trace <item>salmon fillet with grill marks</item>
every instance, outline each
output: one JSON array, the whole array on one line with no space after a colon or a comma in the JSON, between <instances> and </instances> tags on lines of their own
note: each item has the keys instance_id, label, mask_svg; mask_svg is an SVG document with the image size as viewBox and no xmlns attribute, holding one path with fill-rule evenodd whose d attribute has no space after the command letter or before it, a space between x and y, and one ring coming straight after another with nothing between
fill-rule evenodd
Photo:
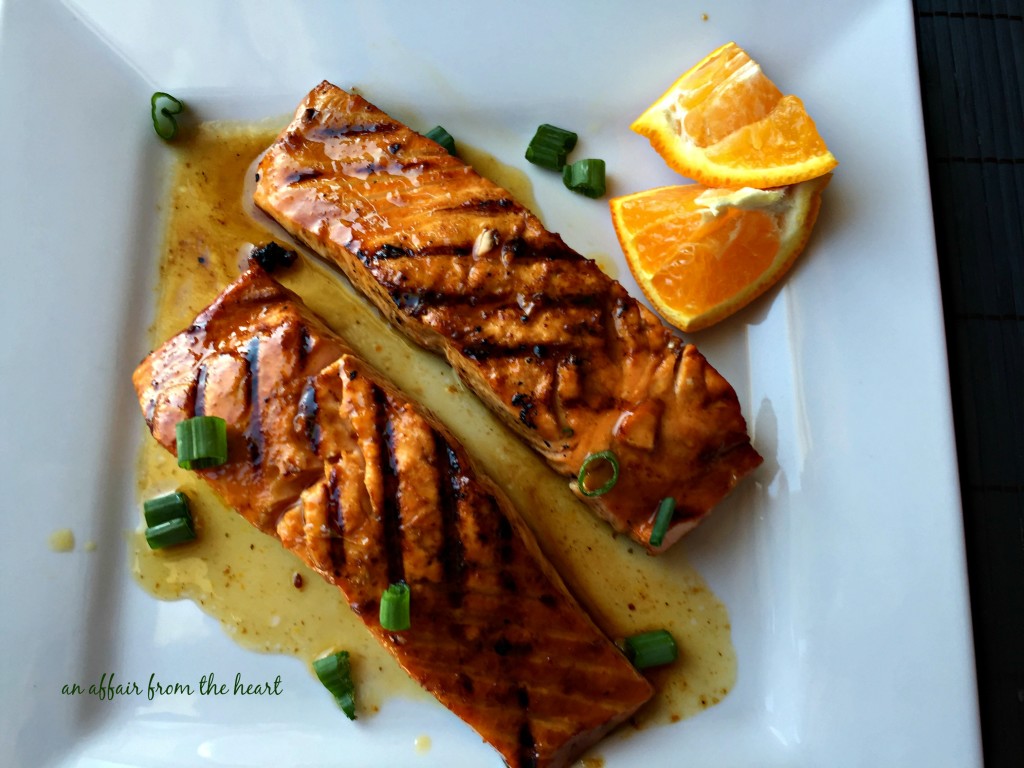
<instances>
[{"instance_id":1,"label":"salmon fillet with grill marks","mask_svg":"<svg viewBox=\"0 0 1024 768\"><path fill-rule=\"evenodd\" d=\"M260 161L254 195L257 205L319 255L336 264L379 309L420 345L444 354L469 386L560 474L575 478L588 455L611 449L621 466L619 481L609 493L583 499L618 531L624 531L652 551L662 551L693 527L762 459L752 447L734 390L692 345L683 343L593 262L576 253L506 192L430 141L362 99L324 82L305 98L292 121ZM676 511L662 547L649 546L656 509L666 496L675 499Z\"/></svg>"},{"instance_id":2,"label":"salmon fillet with grill marks","mask_svg":"<svg viewBox=\"0 0 1024 768\"><path fill-rule=\"evenodd\" d=\"M222 416L228 424L229 458L224 466L198 471L220 496L260 530L273 536L343 592L353 610L410 675L495 747L510 766L561 766L635 712L653 693L650 685L580 609L502 494L473 468L462 448L445 430L351 354L295 296L255 266L237 280L186 329L149 355L132 376L152 436L172 453L176 451L175 424L194 415ZM379 625L379 599L388 584L402 579L411 589L411 629L389 632Z\"/></svg>"}]
</instances>

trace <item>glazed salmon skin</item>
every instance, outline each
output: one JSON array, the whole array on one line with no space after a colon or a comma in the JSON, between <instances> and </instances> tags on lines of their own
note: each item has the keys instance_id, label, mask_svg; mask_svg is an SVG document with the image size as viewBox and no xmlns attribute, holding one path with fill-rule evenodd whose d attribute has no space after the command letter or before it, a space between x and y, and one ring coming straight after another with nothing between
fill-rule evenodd
<instances>
[{"instance_id":1,"label":"glazed salmon skin","mask_svg":"<svg viewBox=\"0 0 1024 768\"><path fill-rule=\"evenodd\" d=\"M292 293L256 266L250 268L187 328L150 354L132 375L146 421L158 443L175 453L175 424L194 415L220 415L228 424L229 458L221 467L197 471L226 502L262 531L273 536L341 591L355 612L412 677L489 742L510 766L565 767L582 751L635 712L652 694L651 686L592 622L566 589L507 500L485 476L478 474L454 437L356 358ZM379 624L379 600L388 584L404 580L411 589L411 628L401 632L388 632Z\"/></svg>"},{"instance_id":2,"label":"glazed salmon skin","mask_svg":"<svg viewBox=\"0 0 1024 768\"><path fill-rule=\"evenodd\" d=\"M359 97L325 82L311 91L258 165L254 202L302 243L336 266L395 324L419 345L445 355L467 385L557 472L575 479L589 456L611 450L620 468L617 483L605 494L584 497L575 481L572 489L618 532L625 532L653 552L663 551L699 522L762 459L751 445L735 391L692 345L684 343L592 261L575 252L505 191L432 142ZM665 498L674 499L675 511L661 546L650 545L657 510Z\"/></svg>"}]
</instances>

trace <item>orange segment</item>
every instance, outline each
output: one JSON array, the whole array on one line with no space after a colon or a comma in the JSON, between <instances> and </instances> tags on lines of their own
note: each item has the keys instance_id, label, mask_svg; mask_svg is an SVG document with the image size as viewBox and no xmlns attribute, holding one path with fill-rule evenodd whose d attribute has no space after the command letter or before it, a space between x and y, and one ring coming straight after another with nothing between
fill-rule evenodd
<instances>
[{"instance_id":1,"label":"orange segment","mask_svg":"<svg viewBox=\"0 0 1024 768\"><path fill-rule=\"evenodd\" d=\"M630 128L647 138L669 166L678 172L708 186L769 188L797 183L829 173L837 164L801 101L793 96L785 96L764 74L756 62L738 46L728 42L683 75L655 102L634 121Z\"/></svg>"},{"instance_id":2,"label":"orange segment","mask_svg":"<svg viewBox=\"0 0 1024 768\"><path fill-rule=\"evenodd\" d=\"M832 177L828 175L774 190L738 189L710 189L697 184L659 188L611 199L610 205L613 223L630 268L646 296L668 321L685 331L695 331L718 322L754 300L786 273L808 241L820 206L821 192Z\"/></svg>"}]
</instances>

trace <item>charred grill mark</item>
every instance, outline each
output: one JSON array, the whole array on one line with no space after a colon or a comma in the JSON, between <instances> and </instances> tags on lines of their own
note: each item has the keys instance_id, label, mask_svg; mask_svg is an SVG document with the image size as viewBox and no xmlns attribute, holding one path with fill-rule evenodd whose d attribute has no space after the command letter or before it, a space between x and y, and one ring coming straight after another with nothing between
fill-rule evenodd
<instances>
[{"instance_id":1,"label":"charred grill mark","mask_svg":"<svg viewBox=\"0 0 1024 768\"><path fill-rule=\"evenodd\" d=\"M515 692L517 703L521 709L525 710L529 708L530 703L529 692L524 686L518 686Z\"/></svg>"},{"instance_id":2,"label":"charred grill mark","mask_svg":"<svg viewBox=\"0 0 1024 768\"><path fill-rule=\"evenodd\" d=\"M421 156L412 162L408 162L400 166L398 173L391 172L391 167L381 169L388 171L390 176L405 177L405 178L414 177L423 174L430 174L437 173L443 164L444 158L450 158L451 156L444 148L438 147L439 155L435 156ZM441 164L437 161L442 160Z\"/></svg>"},{"instance_id":3,"label":"charred grill mark","mask_svg":"<svg viewBox=\"0 0 1024 768\"><path fill-rule=\"evenodd\" d=\"M381 446L380 469L382 480L382 517L384 546L387 563L387 573L389 585L405 580L402 541L401 518L394 427L390 414L390 408L386 394L380 387L373 386L373 394L376 405L377 431Z\"/></svg>"},{"instance_id":4,"label":"charred grill mark","mask_svg":"<svg viewBox=\"0 0 1024 768\"><path fill-rule=\"evenodd\" d=\"M455 308L460 307L469 307L474 308L485 304L491 311L517 307L524 310L524 316L529 321L529 314L537 310L553 307L566 308L592 308L599 302L599 296L587 293L581 294L558 295L537 293L525 298L516 294L506 285L498 285L495 292L488 293L482 290L469 294L462 292L448 292L418 289L405 286L400 287L378 277L378 281L391 292L391 296L397 307L416 317L422 315L428 308L435 307Z\"/></svg>"},{"instance_id":5,"label":"charred grill mark","mask_svg":"<svg viewBox=\"0 0 1024 768\"><path fill-rule=\"evenodd\" d=\"M407 247L388 243L380 246L372 252L360 251L357 255L366 265L397 258L461 258L472 254L472 244L460 245L447 243L435 244L429 244L416 248Z\"/></svg>"},{"instance_id":6,"label":"charred grill mark","mask_svg":"<svg viewBox=\"0 0 1024 768\"><path fill-rule=\"evenodd\" d=\"M308 181L314 181L324 176L324 171L319 169L303 169L292 173L282 179L282 183L286 185L293 185Z\"/></svg>"},{"instance_id":7,"label":"charred grill mark","mask_svg":"<svg viewBox=\"0 0 1024 768\"><path fill-rule=\"evenodd\" d=\"M408 255L419 258L438 257L463 257L472 254L472 244L464 245L459 245L447 243L440 244L430 244L414 249L407 249Z\"/></svg>"},{"instance_id":8,"label":"charred grill mark","mask_svg":"<svg viewBox=\"0 0 1024 768\"><path fill-rule=\"evenodd\" d=\"M338 482L336 466L331 466L328 476L327 503L328 549L332 569L335 577L339 577L346 558L344 544L344 526L343 511L340 504L340 488Z\"/></svg>"},{"instance_id":9,"label":"charred grill mark","mask_svg":"<svg viewBox=\"0 0 1024 768\"><path fill-rule=\"evenodd\" d=\"M313 347L313 339L307 327L304 324L300 329L299 335L300 339L298 347L298 364L301 369L304 365Z\"/></svg>"},{"instance_id":10,"label":"charred grill mark","mask_svg":"<svg viewBox=\"0 0 1024 768\"><path fill-rule=\"evenodd\" d=\"M397 307L405 313L413 317L420 317L430 306L438 304L445 298L443 294L427 291L406 291L395 289L391 291L391 296Z\"/></svg>"},{"instance_id":11,"label":"charred grill mark","mask_svg":"<svg viewBox=\"0 0 1024 768\"><path fill-rule=\"evenodd\" d=\"M434 432L435 454L437 458L439 478L439 492L442 529L442 543L440 555L444 581L448 588L449 599L453 606L458 606L462 601L464 588L465 562L465 548L458 531L458 502L463 498L462 485L462 471L458 457L452 448L439 433Z\"/></svg>"},{"instance_id":12,"label":"charred grill mark","mask_svg":"<svg viewBox=\"0 0 1024 768\"><path fill-rule=\"evenodd\" d=\"M304 433L314 454L319 455L321 440L321 430L318 419L318 405L315 388L311 378L305 386L299 400L298 411L294 425L295 429Z\"/></svg>"},{"instance_id":13,"label":"charred grill mark","mask_svg":"<svg viewBox=\"0 0 1024 768\"><path fill-rule=\"evenodd\" d=\"M511 594L514 594L518 593L518 584L514 576L506 570L502 570L499 575L499 581L503 590Z\"/></svg>"},{"instance_id":14,"label":"charred grill mark","mask_svg":"<svg viewBox=\"0 0 1024 768\"><path fill-rule=\"evenodd\" d=\"M198 374L190 379L188 387L185 393L184 403L182 405L182 410L188 418L199 415L195 413L195 406L197 393L198 379Z\"/></svg>"},{"instance_id":15,"label":"charred grill mark","mask_svg":"<svg viewBox=\"0 0 1024 768\"><path fill-rule=\"evenodd\" d=\"M378 247L376 251L371 252L363 250L358 251L357 255L363 263L369 265L378 261L396 257L433 258L462 258L471 256L473 252L473 243L461 244L441 243L412 248L387 244ZM508 265L514 260L518 264L526 266L540 261L554 261L559 260L573 262L586 260L584 257L565 246L548 246L535 247L518 238L513 238L503 243L500 248L501 260Z\"/></svg>"},{"instance_id":16,"label":"charred grill mark","mask_svg":"<svg viewBox=\"0 0 1024 768\"><path fill-rule=\"evenodd\" d=\"M597 304L598 296L592 293L570 293L565 291L557 292L551 288L545 290L528 293L521 287L515 294L515 306L523 312L522 321L526 323L535 311L556 308L561 313L570 308L592 308ZM562 314L563 320L566 315Z\"/></svg>"},{"instance_id":17,"label":"charred grill mark","mask_svg":"<svg viewBox=\"0 0 1024 768\"><path fill-rule=\"evenodd\" d=\"M262 404L259 395L259 336L254 336L246 349L245 355L247 388L246 392L249 409L249 422L245 431L244 436L251 464L257 469L261 468L264 445L261 420L261 408Z\"/></svg>"},{"instance_id":18,"label":"charred grill mark","mask_svg":"<svg viewBox=\"0 0 1024 768\"><path fill-rule=\"evenodd\" d=\"M407 248L391 244L383 244L372 254L372 258L377 261L401 257L413 256L415 254Z\"/></svg>"},{"instance_id":19,"label":"charred grill mark","mask_svg":"<svg viewBox=\"0 0 1024 768\"><path fill-rule=\"evenodd\" d=\"M559 357L571 354L577 349L576 345L564 344L536 345L524 344L504 346L487 340L481 340L464 345L460 351L465 356L475 361L480 362L492 359L535 356L540 358L551 357Z\"/></svg>"},{"instance_id":20,"label":"charred grill mark","mask_svg":"<svg viewBox=\"0 0 1024 768\"><path fill-rule=\"evenodd\" d=\"M466 200L457 206L434 209L438 212L467 212L485 215L493 215L513 210L520 206L511 198L503 197L498 199L476 199Z\"/></svg>"},{"instance_id":21,"label":"charred grill mark","mask_svg":"<svg viewBox=\"0 0 1024 768\"><path fill-rule=\"evenodd\" d=\"M519 420L526 426L531 429L537 429L537 425L533 420L532 412L536 410L536 406L531 395L524 393L516 393L511 400L511 404L515 407L520 407Z\"/></svg>"},{"instance_id":22,"label":"charred grill mark","mask_svg":"<svg viewBox=\"0 0 1024 768\"><path fill-rule=\"evenodd\" d=\"M620 345L616 325L616 318L619 318L624 311L625 304L620 297L615 297L608 295L602 308L599 323L601 333L598 334L601 341L601 349L608 360L620 360Z\"/></svg>"},{"instance_id":23,"label":"charred grill mark","mask_svg":"<svg viewBox=\"0 0 1024 768\"><path fill-rule=\"evenodd\" d=\"M207 368L205 363L201 363L199 367L195 385L193 402L192 415L197 417L205 415L205 392L207 377Z\"/></svg>"},{"instance_id":24,"label":"charred grill mark","mask_svg":"<svg viewBox=\"0 0 1024 768\"><path fill-rule=\"evenodd\" d=\"M540 246L528 246L523 249L525 252L515 257L519 262L527 259L553 261L568 261L572 262L587 261L584 257L567 246L558 239Z\"/></svg>"},{"instance_id":25,"label":"charred grill mark","mask_svg":"<svg viewBox=\"0 0 1024 768\"><path fill-rule=\"evenodd\" d=\"M460 687L468 694L473 694L474 690L474 684L472 679L466 674L462 672L456 672L455 678L456 684Z\"/></svg>"},{"instance_id":26,"label":"charred grill mark","mask_svg":"<svg viewBox=\"0 0 1024 768\"><path fill-rule=\"evenodd\" d=\"M370 134L385 133L396 131L403 127L394 123L384 122L380 123L360 123L325 125L320 126L309 133L309 139L315 141Z\"/></svg>"},{"instance_id":27,"label":"charred grill mark","mask_svg":"<svg viewBox=\"0 0 1024 768\"><path fill-rule=\"evenodd\" d=\"M515 534L511 524L508 519L501 511L493 498L488 498L488 505L490 508L490 513L497 519L496 530L498 541L498 554L500 562L507 564L513 560L514 554L514 549L513 545Z\"/></svg>"},{"instance_id":28,"label":"charred grill mark","mask_svg":"<svg viewBox=\"0 0 1024 768\"><path fill-rule=\"evenodd\" d=\"M698 454L697 458L698 462L704 465L709 465L719 458L722 453L728 449L724 446L709 446L702 449Z\"/></svg>"},{"instance_id":29,"label":"charred grill mark","mask_svg":"<svg viewBox=\"0 0 1024 768\"><path fill-rule=\"evenodd\" d=\"M539 758L531 728L528 720L525 717L519 728L517 739L517 768L536 768Z\"/></svg>"},{"instance_id":30,"label":"charred grill mark","mask_svg":"<svg viewBox=\"0 0 1024 768\"><path fill-rule=\"evenodd\" d=\"M391 169L389 166L383 165L376 162L368 162L359 169L358 173L364 173L368 175L380 174L381 172L390 173Z\"/></svg>"}]
</instances>

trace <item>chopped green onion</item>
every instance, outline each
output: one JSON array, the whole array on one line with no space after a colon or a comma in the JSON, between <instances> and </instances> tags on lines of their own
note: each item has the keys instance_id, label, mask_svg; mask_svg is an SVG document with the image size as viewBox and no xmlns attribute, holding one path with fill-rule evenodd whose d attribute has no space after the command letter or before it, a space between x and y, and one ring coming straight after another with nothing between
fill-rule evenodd
<instances>
[{"instance_id":1,"label":"chopped green onion","mask_svg":"<svg viewBox=\"0 0 1024 768\"><path fill-rule=\"evenodd\" d=\"M196 536L191 517L178 517L147 528L145 532L145 537L151 549L160 549L194 540Z\"/></svg>"},{"instance_id":2,"label":"chopped green onion","mask_svg":"<svg viewBox=\"0 0 1024 768\"><path fill-rule=\"evenodd\" d=\"M456 148L454 138L442 126L438 125L426 132L424 136L434 141L443 147L449 154L456 155Z\"/></svg>"},{"instance_id":3,"label":"chopped green onion","mask_svg":"<svg viewBox=\"0 0 1024 768\"><path fill-rule=\"evenodd\" d=\"M222 465L227 459L227 444L226 423L223 418L212 416L201 416L178 422L176 429L178 466L187 469L203 469Z\"/></svg>"},{"instance_id":4,"label":"chopped green onion","mask_svg":"<svg viewBox=\"0 0 1024 768\"><path fill-rule=\"evenodd\" d=\"M339 706L350 720L356 719L355 708L355 687L352 680L349 655L348 651L341 651L314 661L312 667L318 678L334 697Z\"/></svg>"},{"instance_id":5,"label":"chopped green onion","mask_svg":"<svg viewBox=\"0 0 1024 768\"><path fill-rule=\"evenodd\" d=\"M408 585L401 581L390 585L384 593L381 600L379 618L381 626L385 629L391 631L401 631L410 628L410 591Z\"/></svg>"},{"instance_id":6,"label":"chopped green onion","mask_svg":"<svg viewBox=\"0 0 1024 768\"><path fill-rule=\"evenodd\" d=\"M551 170L560 171L565 164L568 154L576 145L578 138L576 133L548 124L541 124L526 149L525 157L529 161L537 165Z\"/></svg>"},{"instance_id":7,"label":"chopped green onion","mask_svg":"<svg viewBox=\"0 0 1024 768\"><path fill-rule=\"evenodd\" d=\"M151 114L154 128L158 136L167 141L174 139L178 130L178 125L174 115L181 113L184 109L184 103L171 95L163 92L154 92L151 98Z\"/></svg>"},{"instance_id":8,"label":"chopped green onion","mask_svg":"<svg viewBox=\"0 0 1024 768\"><path fill-rule=\"evenodd\" d=\"M675 510L675 502L673 498L667 497L661 501L656 515L649 541L650 545L654 547L658 547L662 544Z\"/></svg>"},{"instance_id":9,"label":"chopped green onion","mask_svg":"<svg viewBox=\"0 0 1024 768\"><path fill-rule=\"evenodd\" d=\"M174 492L145 501L143 506L146 525L145 536L151 549L160 549L196 539L196 533L187 498L182 492Z\"/></svg>"},{"instance_id":10,"label":"chopped green onion","mask_svg":"<svg viewBox=\"0 0 1024 768\"><path fill-rule=\"evenodd\" d=\"M627 657L637 670L651 667L664 665L676 660L678 653L677 647L671 634L664 629L660 629L625 638L623 645Z\"/></svg>"},{"instance_id":11,"label":"chopped green onion","mask_svg":"<svg viewBox=\"0 0 1024 768\"><path fill-rule=\"evenodd\" d=\"M582 159L564 167L562 170L565 187L591 198L597 198L603 196L606 190L605 177L605 162L600 159Z\"/></svg>"},{"instance_id":12,"label":"chopped green onion","mask_svg":"<svg viewBox=\"0 0 1024 768\"><path fill-rule=\"evenodd\" d=\"M185 518L192 519L187 497L182 493L178 491L146 500L143 505L145 521L148 528L179 518Z\"/></svg>"},{"instance_id":13,"label":"chopped green onion","mask_svg":"<svg viewBox=\"0 0 1024 768\"><path fill-rule=\"evenodd\" d=\"M609 492L616 485L619 475L619 464L617 458L611 450L606 450L588 455L584 460L577 477L577 485L580 491L584 496L593 497L603 495ZM607 461L612 466L612 477L596 490L588 489L585 481L590 465L601 460Z\"/></svg>"}]
</instances>

